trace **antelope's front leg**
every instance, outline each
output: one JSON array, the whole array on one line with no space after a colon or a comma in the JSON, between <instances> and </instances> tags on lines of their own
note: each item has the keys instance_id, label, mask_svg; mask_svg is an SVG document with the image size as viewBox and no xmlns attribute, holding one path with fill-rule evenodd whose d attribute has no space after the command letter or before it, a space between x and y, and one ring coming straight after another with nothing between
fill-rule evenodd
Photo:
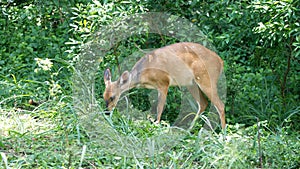
<instances>
[{"instance_id":1,"label":"antelope's front leg","mask_svg":"<svg viewBox=\"0 0 300 169\"><path fill-rule=\"evenodd\" d=\"M163 111L167 96L168 88L169 87L165 87L158 90L158 97L157 112L157 118L155 122L156 124L160 123L161 116Z\"/></svg>"}]
</instances>

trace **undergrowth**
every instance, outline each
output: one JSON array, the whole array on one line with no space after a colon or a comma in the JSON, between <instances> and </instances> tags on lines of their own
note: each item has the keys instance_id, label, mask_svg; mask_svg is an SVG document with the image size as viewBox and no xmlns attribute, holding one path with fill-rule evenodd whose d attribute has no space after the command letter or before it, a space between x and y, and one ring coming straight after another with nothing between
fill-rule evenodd
<instances>
[{"instance_id":1,"label":"undergrowth","mask_svg":"<svg viewBox=\"0 0 300 169\"><path fill-rule=\"evenodd\" d=\"M202 128L195 130L193 134L187 134L178 142L167 149L151 156L137 157L131 154L115 154L105 151L105 148L101 147L101 142L96 142L87 134L85 130L78 125L78 119L72 109L71 99L68 96L63 99L45 102L38 106L26 109L16 107L0 109L1 160L0 164L5 168L98 168L299 168L300 164L300 143L299 132L292 132L291 128L293 124L291 121L299 115L299 110L295 110L293 115L280 124L277 129L271 130L268 121L259 121L254 125L247 127L242 124L227 125L226 140L223 140L223 134L205 130ZM162 134L171 127L167 125L156 126L148 121L134 121L123 115L116 113L117 119L113 116L105 116L107 120L112 120L111 127L117 131L132 138L145 138ZM123 147L115 147L121 149Z\"/></svg>"}]
</instances>

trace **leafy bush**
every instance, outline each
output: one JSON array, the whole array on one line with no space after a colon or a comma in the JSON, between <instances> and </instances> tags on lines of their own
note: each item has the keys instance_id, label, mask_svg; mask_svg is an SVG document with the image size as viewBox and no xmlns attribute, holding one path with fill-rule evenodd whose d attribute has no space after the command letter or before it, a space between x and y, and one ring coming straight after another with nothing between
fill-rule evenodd
<instances>
[{"instance_id":1,"label":"leafy bush","mask_svg":"<svg viewBox=\"0 0 300 169\"><path fill-rule=\"evenodd\" d=\"M299 132L300 126L299 93L299 61L300 49L299 27L300 5L298 1L288 0L241 1L217 0L202 1L198 0L188 1L179 0L171 1L85 1L81 0L63 1L56 0L48 1L33 0L27 1L12 1L0 1L0 87L0 165L7 168L106 168L261 168L299 168L300 155ZM218 53L225 60L225 71L227 82L227 93L226 112L228 125L226 136L227 140L223 140L221 133L205 131L201 121L196 125L192 132L168 150L150 157L140 158L118 154L107 153L107 148L93 140L94 135L89 135L88 129L79 124L80 117L74 109L83 105L75 105L72 99L76 85L73 78L81 61L80 56L86 49L86 44L94 40L96 31L108 28L112 31L117 31L115 24L123 21L124 16L155 11L157 12L166 11L174 16L169 18L174 21L182 16L195 25L189 30L178 30L178 36L200 30L207 36L203 42ZM110 49L93 64L98 65L93 78L96 102L101 112L104 108L102 94L104 87L102 76L105 68L114 66L113 73L117 78L119 73L118 65L140 49L158 48L181 40L170 36L145 31L142 35L137 34L123 39ZM133 139L165 134L170 124L156 126L145 120L136 121L125 116L123 111L117 111L109 116L97 116L86 124L93 126L93 121L104 117L113 129ZM176 88L171 88L169 93L163 119L172 123L180 106L182 93ZM131 91L130 96L134 106L140 109L129 109L134 114L141 114L143 110L150 108L148 93L143 91ZM27 103L30 98L39 103L36 107ZM96 133L105 130L105 128L96 128ZM164 30L170 31L172 27L164 26ZM197 41L204 40L194 38L186 41ZM178 22L177 28L187 22ZM130 60L131 65L136 61ZM209 115L206 111L203 116Z\"/></svg>"}]
</instances>

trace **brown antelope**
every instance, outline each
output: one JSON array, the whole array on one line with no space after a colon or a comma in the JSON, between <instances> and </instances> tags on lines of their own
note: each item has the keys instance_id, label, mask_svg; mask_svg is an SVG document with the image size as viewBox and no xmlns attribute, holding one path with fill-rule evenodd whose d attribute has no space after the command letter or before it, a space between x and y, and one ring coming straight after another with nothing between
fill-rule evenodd
<instances>
[{"instance_id":1,"label":"brown antelope","mask_svg":"<svg viewBox=\"0 0 300 169\"><path fill-rule=\"evenodd\" d=\"M224 129L226 124L225 119L224 105L218 95L217 86L217 82L223 69L223 60L214 52L199 44L193 43L177 43L157 49L147 54L136 63L130 72L126 71L122 73L118 80L114 82L111 81L111 74L109 69L106 69L104 73L104 80L106 88L103 95L107 107L110 111L115 107L122 93L136 87L140 87L158 90L157 118L156 122L159 123L166 99L169 86L186 86L196 101L199 108L197 114L198 115L206 109L208 103L203 94L203 93L209 98L216 108L220 116L222 129Z\"/></svg>"}]
</instances>

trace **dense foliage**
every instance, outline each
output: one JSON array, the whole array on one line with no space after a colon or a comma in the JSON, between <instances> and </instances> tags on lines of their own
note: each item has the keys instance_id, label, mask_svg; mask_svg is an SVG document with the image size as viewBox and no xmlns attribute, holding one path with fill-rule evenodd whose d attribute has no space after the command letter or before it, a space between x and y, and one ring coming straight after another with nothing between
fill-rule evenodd
<instances>
[{"instance_id":1,"label":"dense foliage","mask_svg":"<svg viewBox=\"0 0 300 169\"><path fill-rule=\"evenodd\" d=\"M62 1L58 0L45 1L39 0L18 1L10 0L0 1L0 138L0 166L16 168L58 168L105 168L241 168L300 168L300 132L300 85L300 2L295 0L232 1L226 0L193 0L189 1L179 0L172 1L162 0L141 1L79 0ZM195 128L182 142L166 152L142 159L105 153L96 142L89 141L90 137L78 124L78 119L72 100L74 89L74 76L86 44L95 39L95 32L110 28L115 31L113 26L127 16L148 12L162 12L185 19L201 30L206 36L205 44L213 44L213 48L225 62L225 72L227 84L226 113L228 125L226 142L221 139L221 134L202 132L201 121ZM102 77L104 68L112 67L116 77L120 73L118 65L130 55L142 49L158 48L181 40L170 36L146 31L142 34L137 34L124 38L111 48L95 63L100 66L94 76L96 102L102 110L104 105L102 98L104 87ZM125 133L134 131L138 137L144 137L163 130L165 126L157 127L148 122L135 123L123 116L119 112L112 120L111 124L117 130ZM180 93L176 87L169 91L164 120L173 122L174 114L180 105ZM141 110L132 109L138 112L151 107L143 98L149 97L149 91L137 90L130 95L133 105ZM32 105L32 101L38 102L38 106Z\"/></svg>"}]
</instances>

